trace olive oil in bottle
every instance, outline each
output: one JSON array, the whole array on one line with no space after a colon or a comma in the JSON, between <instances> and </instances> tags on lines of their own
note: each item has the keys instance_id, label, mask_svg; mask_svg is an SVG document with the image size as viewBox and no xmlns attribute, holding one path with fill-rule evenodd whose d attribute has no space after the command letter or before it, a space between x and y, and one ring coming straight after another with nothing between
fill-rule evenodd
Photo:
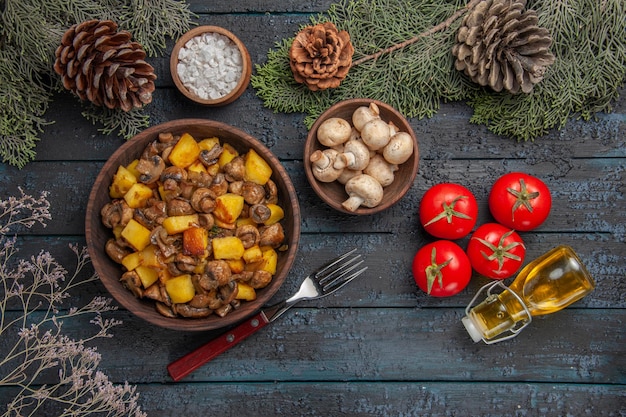
<instances>
[{"instance_id":1,"label":"olive oil in bottle","mask_svg":"<svg viewBox=\"0 0 626 417\"><path fill-rule=\"evenodd\" d=\"M595 285L593 279L571 247L563 245L555 248L536 259L523 268L508 288L498 280L482 288L466 309L466 316L461 320L475 343L481 340L489 344L515 337L522 329L532 321L532 316L549 314L560 310L580 299L592 291ZM487 291L487 296L484 301L472 308L472 306L482 291ZM491 291L498 285L505 290L497 294Z\"/></svg>"}]
</instances>

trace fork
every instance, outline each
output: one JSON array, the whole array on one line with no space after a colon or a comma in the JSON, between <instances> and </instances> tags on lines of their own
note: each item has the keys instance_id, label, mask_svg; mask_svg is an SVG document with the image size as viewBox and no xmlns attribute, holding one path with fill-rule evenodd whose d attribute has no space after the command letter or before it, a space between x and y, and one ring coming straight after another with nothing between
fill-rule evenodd
<instances>
[{"instance_id":1,"label":"fork","mask_svg":"<svg viewBox=\"0 0 626 417\"><path fill-rule=\"evenodd\" d=\"M360 259L361 255L354 255L356 248L323 265L305 278L297 292L289 298L262 310L258 313L229 331L168 365L167 370L174 381L178 381L209 361L275 320L300 301L318 299L330 295L347 284L366 270L367 266L359 268L364 261Z\"/></svg>"}]
</instances>

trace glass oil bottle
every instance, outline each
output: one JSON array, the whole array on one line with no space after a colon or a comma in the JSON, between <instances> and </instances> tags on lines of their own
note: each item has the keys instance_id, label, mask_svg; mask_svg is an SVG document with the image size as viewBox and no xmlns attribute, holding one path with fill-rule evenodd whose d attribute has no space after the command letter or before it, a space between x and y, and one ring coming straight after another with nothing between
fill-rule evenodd
<instances>
[{"instance_id":1,"label":"glass oil bottle","mask_svg":"<svg viewBox=\"0 0 626 417\"><path fill-rule=\"evenodd\" d=\"M508 288L499 280L489 284L480 289L466 309L466 316L461 320L475 343L481 340L488 344L499 342L514 337L532 321L532 317L556 312L582 298L594 289L595 284L592 278L572 248L564 244L551 250L533 261L523 268ZM481 303L472 307L483 291L488 295ZM492 291L498 286L504 291L497 293Z\"/></svg>"}]
</instances>

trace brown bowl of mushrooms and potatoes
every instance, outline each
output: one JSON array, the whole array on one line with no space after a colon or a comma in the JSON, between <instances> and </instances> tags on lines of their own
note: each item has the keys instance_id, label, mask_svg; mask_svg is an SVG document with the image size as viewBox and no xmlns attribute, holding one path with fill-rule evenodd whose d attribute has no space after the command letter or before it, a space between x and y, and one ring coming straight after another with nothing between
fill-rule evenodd
<instances>
[{"instance_id":1,"label":"brown bowl of mushrooms and potatoes","mask_svg":"<svg viewBox=\"0 0 626 417\"><path fill-rule=\"evenodd\" d=\"M304 161L306 176L312 188L323 201L333 208L341 212L357 215L367 215L380 212L394 205L408 192L418 172L419 154L418 142L415 134L405 117L392 107L380 101L369 99L351 99L337 103L321 114L309 131L304 150Z\"/></svg>"},{"instance_id":2,"label":"brown bowl of mushrooms and potatoes","mask_svg":"<svg viewBox=\"0 0 626 417\"><path fill-rule=\"evenodd\" d=\"M220 122L200 119L183 119L167 122L147 129L119 147L105 164L96 179L89 198L86 215L86 239L93 265L105 287L122 306L148 322L166 328L190 331L210 330L231 325L244 319L259 310L276 293L288 274L297 253L301 218L297 196L290 178L275 155L259 141L242 131Z\"/></svg>"}]
</instances>

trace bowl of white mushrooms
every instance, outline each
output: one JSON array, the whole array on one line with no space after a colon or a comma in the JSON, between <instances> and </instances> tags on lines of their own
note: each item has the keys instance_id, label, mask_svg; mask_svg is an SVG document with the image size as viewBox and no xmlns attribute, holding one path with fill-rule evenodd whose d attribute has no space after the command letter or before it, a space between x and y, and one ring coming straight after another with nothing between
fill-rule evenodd
<instances>
[{"instance_id":1,"label":"bowl of white mushrooms","mask_svg":"<svg viewBox=\"0 0 626 417\"><path fill-rule=\"evenodd\" d=\"M309 131L304 150L304 165L307 178L315 193L329 206L341 212L356 215L368 215L380 212L394 205L408 192L418 172L419 150L417 138L407 119L394 108L383 102L371 99L349 99L335 104L321 114Z\"/></svg>"}]
</instances>

